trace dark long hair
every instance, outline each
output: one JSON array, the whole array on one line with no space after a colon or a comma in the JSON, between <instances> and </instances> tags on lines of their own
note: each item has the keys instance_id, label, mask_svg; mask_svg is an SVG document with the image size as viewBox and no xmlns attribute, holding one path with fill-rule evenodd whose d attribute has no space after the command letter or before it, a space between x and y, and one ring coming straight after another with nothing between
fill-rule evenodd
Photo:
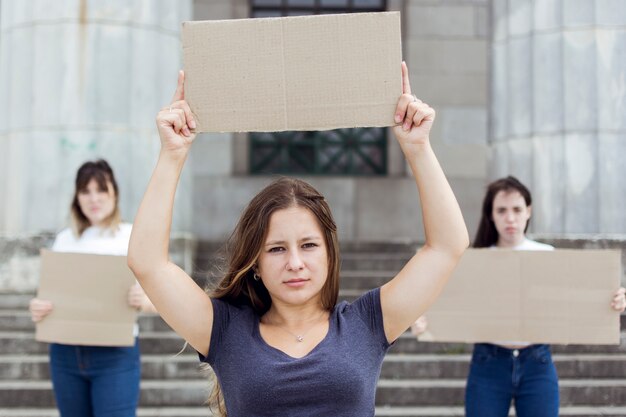
<instances>
[{"instance_id":1,"label":"dark long hair","mask_svg":"<svg viewBox=\"0 0 626 417\"><path fill-rule=\"evenodd\" d=\"M483 201L481 218L477 232L472 246L476 248L490 247L497 243L499 236L492 217L493 209L493 202L497 194L501 191L509 192L512 191L517 191L521 194L525 201L526 207L531 206L532 200L531 194L527 187L521 183L518 179L512 176L506 176L508 177L499 179L489 184ZM528 229L529 222L527 222L524 232Z\"/></svg>"},{"instance_id":2,"label":"dark long hair","mask_svg":"<svg viewBox=\"0 0 626 417\"><path fill-rule=\"evenodd\" d=\"M74 195L71 205L70 213L72 228L77 237L81 236L85 229L92 225L81 209L78 200L78 194L86 189L91 179L95 180L98 186L101 191L109 191L108 184L110 183L113 188L115 199L115 203L114 210L111 214L104 222L107 228L116 229L121 220L119 205L119 193L118 186L113 171L108 162L103 159L85 162L78 170L76 175Z\"/></svg>"},{"instance_id":3,"label":"dark long hair","mask_svg":"<svg viewBox=\"0 0 626 417\"><path fill-rule=\"evenodd\" d=\"M253 268L257 262L267 236L271 215L278 210L294 207L306 208L315 216L322 230L327 250L328 262L328 275L321 292L322 307L328 311L332 310L338 300L340 259L336 225L329 206L323 196L309 184L299 179L283 177L274 181L258 193L248 204L226 246L228 264L226 274L211 293L212 298L222 299L234 304L250 306L261 316L271 308L271 296L261 280L255 281ZM226 416L226 411L218 380L213 376L213 388L208 402L212 412L219 416Z\"/></svg>"}]
</instances>

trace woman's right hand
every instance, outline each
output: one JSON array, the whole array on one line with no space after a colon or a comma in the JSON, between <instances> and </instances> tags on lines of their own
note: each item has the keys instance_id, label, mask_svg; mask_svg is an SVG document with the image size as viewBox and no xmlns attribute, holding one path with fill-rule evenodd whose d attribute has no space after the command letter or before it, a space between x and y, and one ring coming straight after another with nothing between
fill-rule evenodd
<instances>
[{"instance_id":1,"label":"woman's right hand","mask_svg":"<svg viewBox=\"0 0 626 417\"><path fill-rule=\"evenodd\" d=\"M36 323L40 322L42 320L53 311L53 305L51 301L34 298L29 301L29 310L31 314L31 320Z\"/></svg>"},{"instance_id":2,"label":"woman's right hand","mask_svg":"<svg viewBox=\"0 0 626 417\"><path fill-rule=\"evenodd\" d=\"M395 135L407 158L410 159L409 151L414 151L414 148L420 148L429 143L429 135L435 119L435 111L427 104L422 101L412 94L411 89L408 69L406 64L403 60L401 67L402 71L402 94L398 100L394 118L396 124L393 129Z\"/></svg>"},{"instance_id":3,"label":"woman's right hand","mask_svg":"<svg viewBox=\"0 0 626 417\"><path fill-rule=\"evenodd\" d=\"M414 336L418 337L427 330L428 326L428 322L426 318L426 316L420 316L411 326L411 332Z\"/></svg>"},{"instance_id":4,"label":"woman's right hand","mask_svg":"<svg viewBox=\"0 0 626 417\"><path fill-rule=\"evenodd\" d=\"M177 88L173 96L171 104L161 109L157 115L156 122L161 142L161 151L176 157L180 156L185 157L196 135L194 131L196 124L193 115L189 106L185 100L184 87L184 71L179 71Z\"/></svg>"}]
</instances>

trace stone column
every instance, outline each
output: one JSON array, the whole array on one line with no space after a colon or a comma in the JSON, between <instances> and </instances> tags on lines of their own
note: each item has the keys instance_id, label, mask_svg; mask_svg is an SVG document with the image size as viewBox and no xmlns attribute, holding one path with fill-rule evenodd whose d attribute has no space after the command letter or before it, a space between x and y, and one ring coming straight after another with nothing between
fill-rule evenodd
<instances>
[{"instance_id":1,"label":"stone column","mask_svg":"<svg viewBox=\"0 0 626 417\"><path fill-rule=\"evenodd\" d=\"M492 0L493 23L492 52L490 160L490 177L495 178L511 174L516 175L531 188L534 198L533 233L563 236L573 234L609 235L626 233L626 107L626 2L619 0Z\"/></svg>"},{"instance_id":2,"label":"stone column","mask_svg":"<svg viewBox=\"0 0 626 417\"><path fill-rule=\"evenodd\" d=\"M122 215L125 220L132 221L160 149L154 119L159 108L168 103L175 88L177 70L182 67L179 36L181 21L192 19L192 0L173 1L103 0L14 1L0 0L0 163L0 233L11 236L57 231L66 225L76 170L85 160L102 157L110 162L118 178ZM174 230L188 230L191 217L190 185L185 175L177 197Z\"/></svg>"},{"instance_id":3,"label":"stone column","mask_svg":"<svg viewBox=\"0 0 626 417\"><path fill-rule=\"evenodd\" d=\"M423 100L435 108L437 117L430 136L432 145L460 204L470 235L474 235L479 220L482 195L487 174L488 137L487 120L489 106L488 102L489 66L488 54L490 43L489 0L460 1L456 0L403 0L402 16L404 57L411 72L411 85L414 92Z\"/></svg>"}]
</instances>

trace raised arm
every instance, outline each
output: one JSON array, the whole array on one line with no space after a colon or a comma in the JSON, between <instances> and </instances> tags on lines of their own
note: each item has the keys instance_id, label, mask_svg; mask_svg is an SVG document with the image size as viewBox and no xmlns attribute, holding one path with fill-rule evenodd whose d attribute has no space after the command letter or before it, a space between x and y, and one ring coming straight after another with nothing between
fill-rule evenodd
<instances>
[{"instance_id":1,"label":"raised arm","mask_svg":"<svg viewBox=\"0 0 626 417\"><path fill-rule=\"evenodd\" d=\"M395 116L396 125L393 130L412 171L419 193L425 233L425 244L393 279L381 287L381 300L385 332L388 340L393 341L398 337L420 316L424 313L437 298L469 243L468 233L457 201L436 158L429 141L429 134L435 118L435 111L412 95L406 63L402 63L403 94L399 98Z\"/></svg>"},{"instance_id":2,"label":"raised arm","mask_svg":"<svg viewBox=\"0 0 626 417\"><path fill-rule=\"evenodd\" d=\"M161 143L161 149L157 163L136 216L131 236L128 254L128 264L159 313L169 325L199 352L206 355L208 351L213 320L213 312L210 298L183 270L169 260L168 250L175 192L184 163L195 135L192 131L196 126L190 109L184 99L184 73L180 71L178 81L178 85L170 106L163 108L158 114L156 120Z\"/></svg>"}]
</instances>

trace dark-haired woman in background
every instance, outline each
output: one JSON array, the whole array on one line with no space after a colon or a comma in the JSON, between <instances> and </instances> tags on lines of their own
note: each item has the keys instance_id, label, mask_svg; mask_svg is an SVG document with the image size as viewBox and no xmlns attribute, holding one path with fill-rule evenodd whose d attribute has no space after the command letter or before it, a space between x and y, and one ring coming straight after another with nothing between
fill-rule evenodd
<instances>
[{"instance_id":1,"label":"dark-haired woman in background","mask_svg":"<svg viewBox=\"0 0 626 417\"><path fill-rule=\"evenodd\" d=\"M133 347L113 347L69 345L54 343L49 345L50 370L56 402L62 417L85 417L96 416L119 417L135 417L139 397L140 367L139 347L137 341ZM58 233L52 247L52 251L126 256L132 224L122 223L118 203L118 187L113 171L105 160L85 162L77 171L74 195L71 206L71 227ZM157 312L139 285L135 284L129 290L127 304L141 311ZM37 322L43 320L54 309L51 301L34 298L29 305L32 321Z\"/></svg>"},{"instance_id":2,"label":"dark-haired woman in background","mask_svg":"<svg viewBox=\"0 0 626 417\"><path fill-rule=\"evenodd\" d=\"M545 344L530 344L523 341L500 341L496 343L478 343L474 347L466 390L465 401L466 417L508 417L511 401L514 401L517 417L558 417L559 407L559 391L557 374L551 355L550 346ZM516 178L510 176L492 182L489 186L483 202L481 218L473 247L478 248L504 248L516 250L555 250L552 246L534 241L526 237L526 233L531 215L531 205L532 201L530 191ZM619 288L610 304L613 309L623 312L625 307L624 288Z\"/></svg>"}]
</instances>

